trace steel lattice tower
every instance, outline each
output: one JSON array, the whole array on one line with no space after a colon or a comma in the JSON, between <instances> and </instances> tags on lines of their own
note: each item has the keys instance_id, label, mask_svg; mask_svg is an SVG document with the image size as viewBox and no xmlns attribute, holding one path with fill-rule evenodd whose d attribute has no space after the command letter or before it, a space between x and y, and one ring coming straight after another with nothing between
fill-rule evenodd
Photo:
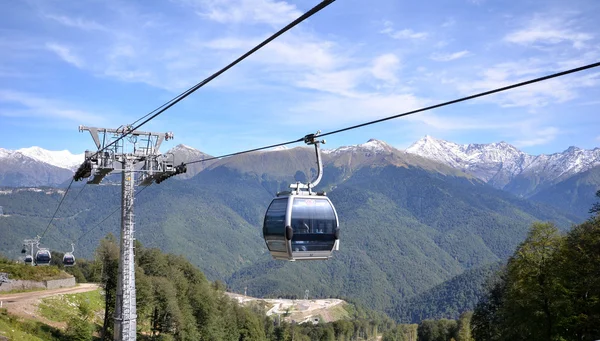
<instances>
[{"instance_id":1,"label":"steel lattice tower","mask_svg":"<svg viewBox=\"0 0 600 341\"><path fill-rule=\"evenodd\" d=\"M147 186L153 183L159 183L172 176L186 172L185 164L174 166L174 155L165 156L158 153L162 141L174 138L172 133L158 133L135 131L128 126L124 126L118 129L109 129L79 126L79 131L89 131L97 147L97 151L86 151L84 163L79 167L74 176L76 181L91 177L87 184L98 184L109 174L115 172L122 172L121 182L122 192L120 254L117 285L116 302L114 318L114 339L120 341L125 340L129 341L136 340L137 322L134 247L134 229L135 225L134 206L135 188L136 182L135 173L141 171L142 175L137 184L143 186ZM132 150L128 150L122 136L129 135L127 139ZM135 168L135 164L143 163L142 169ZM101 141L99 134L104 134ZM116 139L115 143L108 142Z\"/></svg>"},{"instance_id":2,"label":"steel lattice tower","mask_svg":"<svg viewBox=\"0 0 600 341\"><path fill-rule=\"evenodd\" d=\"M133 167L135 159L129 156L125 156L122 162L123 167L122 180L121 232L120 249L120 256L118 270L118 278L116 300L114 334L115 340L136 340L136 320L137 318L136 309L135 270L134 263L134 227L135 223L134 214L134 187L135 175Z\"/></svg>"}]
</instances>

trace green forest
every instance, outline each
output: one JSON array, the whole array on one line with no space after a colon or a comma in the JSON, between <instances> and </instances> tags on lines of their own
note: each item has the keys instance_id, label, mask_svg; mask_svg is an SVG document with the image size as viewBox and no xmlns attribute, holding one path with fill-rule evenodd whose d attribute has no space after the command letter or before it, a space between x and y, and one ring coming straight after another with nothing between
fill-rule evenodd
<instances>
[{"instance_id":1,"label":"green forest","mask_svg":"<svg viewBox=\"0 0 600 341\"><path fill-rule=\"evenodd\" d=\"M591 341L600 339L600 203L595 203L590 212L596 215L582 224L574 226L565 234L551 223L536 222L532 225L525 241L520 244L504 266L488 278L487 288L473 311L464 311L457 320L445 319L434 320L430 319L423 320L417 325L398 325L383 334L383 341L415 340L424 341L474 341L529 340L552 341L556 340ZM456 296L469 285L456 289ZM600 199L600 191L596 194Z\"/></svg>"},{"instance_id":2,"label":"green forest","mask_svg":"<svg viewBox=\"0 0 600 341\"><path fill-rule=\"evenodd\" d=\"M396 324L386 315L352 304L345 305L349 318L329 323L310 324L298 324L268 317L264 305L258 304L241 305L225 294L225 285L222 281L209 282L201 271L182 256L164 253L156 248L146 248L136 241L136 284L138 340L241 340L338 340L373 339L382 332L395 328ZM68 321L65 331L54 330L50 333L43 333L44 328L27 325L26 329L34 335L57 340L112 340L118 269L119 246L116 238L111 233L100 241L93 260L79 259L76 267L64 268L60 263L60 252L54 253L53 262L49 267L32 268L54 273L62 269L74 275L79 282L99 282L104 292L104 305L103 324L99 325L92 321L90 308L84 304L79 305L79 316ZM0 268L11 270L10 261L4 257L0 263ZM4 318L9 319L4 311Z\"/></svg>"},{"instance_id":3,"label":"green forest","mask_svg":"<svg viewBox=\"0 0 600 341\"><path fill-rule=\"evenodd\" d=\"M368 339L378 335L388 340L469 340L492 340L518 329L525 340L546 327L547 340L566 339L581 328L582 340L592 340L590 329L597 321L597 273L572 264L598 264L597 252L584 253L579 249L597 250L597 218L582 222L554 208L520 199L462 175L446 174L412 166L400 167L386 161L381 165L366 165L352 169L329 166L324 181L336 206L342 222L341 249L327 262L284 262L272 260L264 246L259 227L272 194L283 183L278 177L236 169L247 164L229 164L208 170L189 180L168 182L148 189L137 198L136 236L141 242L136 245L139 339L212 340L249 338L279 340L308 338L345 340ZM102 220L114 211L119 192L116 188L87 186L68 195L64 210L54 220L46 240L50 249L66 251L70 240L76 240L77 266L68 269L78 280L102 283L106 291L106 316L110 317L114 308L118 246L109 232L117 230L118 215ZM260 297L301 297L307 288L315 298L341 298L353 303L352 319L310 326L276 323L265 316L263 306L237 306L224 293L225 289L241 292L247 286L250 295ZM5 232L0 244L12 258L19 252L21 239L39 234L39 227L46 225L61 197L60 189L18 189L0 197L7 215L0 219L0 228ZM530 270L532 258L521 258L539 248L526 247L539 236L540 225L551 230L557 245L541 256L548 265ZM106 339L111 336L112 317L97 327L84 318L66 330L100 334ZM550 296L546 309L527 311L519 303ZM544 294L537 293L536 281L524 280L543 270ZM61 252L53 250L55 264L61 259ZM588 306L578 303L584 293ZM597 203L591 211L597 216L599 208ZM514 325L527 322L543 325Z\"/></svg>"},{"instance_id":4,"label":"green forest","mask_svg":"<svg viewBox=\"0 0 600 341\"><path fill-rule=\"evenodd\" d=\"M473 311L462 311L457 319L424 319L415 324L400 324L383 314L353 304L346 306L351 318L316 325L291 323L266 316L264 305L254 304L242 306L225 294L225 284L219 281L209 282L203 273L182 256L166 254L155 248L146 248L136 242L136 272L138 320L138 339L143 340L341 340L366 340L401 341L408 340L431 341L516 340L597 340L600 335L600 278L599 274L600 254L600 204L595 204L592 209L596 216L564 233L551 223L535 222L531 227L526 239L518 247L505 265L494 265L482 269L487 275L474 277L470 274L431 291L413 302L417 307L406 304L406 311L426 311L428 299L432 308L437 310L434 300L458 301L443 294L449 292L464 299L474 299L467 294L473 288L469 278L487 277L481 298ZM112 340L112 334L119 251L116 238L111 233L100 241L93 260L78 260L78 266L65 269L82 281L99 282L104 290L104 324L91 323L89 307L80 306L80 316L69 320L66 330L44 335L58 340ZM5 258L2 263L6 269L9 262ZM448 315L455 314L451 307Z\"/></svg>"}]
</instances>

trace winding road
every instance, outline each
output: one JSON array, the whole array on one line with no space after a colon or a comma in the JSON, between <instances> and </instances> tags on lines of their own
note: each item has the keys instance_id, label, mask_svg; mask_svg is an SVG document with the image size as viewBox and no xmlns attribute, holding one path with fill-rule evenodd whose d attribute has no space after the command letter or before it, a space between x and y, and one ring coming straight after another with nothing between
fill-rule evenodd
<instances>
[{"instance_id":1,"label":"winding road","mask_svg":"<svg viewBox=\"0 0 600 341\"><path fill-rule=\"evenodd\" d=\"M96 284L88 283L83 283L74 287L35 291L20 293L0 294L0 300L2 308L6 308L9 313L31 318L35 318L37 306L42 298L58 295L81 293L96 290L100 287Z\"/></svg>"}]
</instances>

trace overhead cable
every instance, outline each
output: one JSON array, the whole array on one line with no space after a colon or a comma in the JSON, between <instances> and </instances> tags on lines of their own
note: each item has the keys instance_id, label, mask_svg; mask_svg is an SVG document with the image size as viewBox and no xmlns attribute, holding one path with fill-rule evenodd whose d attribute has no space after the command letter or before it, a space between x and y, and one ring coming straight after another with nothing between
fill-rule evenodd
<instances>
[{"instance_id":1,"label":"overhead cable","mask_svg":"<svg viewBox=\"0 0 600 341\"><path fill-rule=\"evenodd\" d=\"M134 124L144 119L143 121L135 126L132 124L130 129L124 130L124 133L119 137L95 153L94 156L105 150L115 144L122 139L127 136L132 132L138 129L170 108L194 92L207 84L237 64L256 52L281 35L317 13L335 1L336 0L323 0L323 1L284 27L229 64L189 89L134 122Z\"/></svg>"},{"instance_id":2,"label":"overhead cable","mask_svg":"<svg viewBox=\"0 0 600 341\"><path fill-rule=\"evenodd\" d=\"M324 133L319 134L319 137L336 134L343 132L386 121L446 106L505 91L539 82L594 68L600 66L600 62L596 62L591 64L533 79L517 83L503 87L452 100L430 106L375 120L352 126ZM186 165L215 160L248 153L296 143L304 141L304 137L290 141L233 153L187 162L182 164Z\"/></svg>"},{"instance_id":3,"label":"overhead cable","mask_svg":"<svg viewBox=\"0 0 600 341\"><path fill-rule=\"evenodd\" d=\"M590 64L537 78L530 80L517 83L503 87L479 93L472 95L449 101L430 106L415 110L392 116L344 128L321 134L319 136L324 136L331 135L358 128L378 123L385 121L410 115L450 105L501 92L520 87L543 81L590 69L600 66L600 62Z\"/></svg>"},{"instance_id":4,"label":"overhead cable","mask_svg":"<svg viewBox=\"0 0 600 341\"><path fill-rule=\"evenodd\" d=\"M97 151L91 156L85 159L84 163L108 148L114 145L134 131L138 129L170 108L194 92L207 84L237 64L256 52L281 35L317 13L335 1L336 0L324 0L318 4L307 12L278 31L232 62L210 76L182 93L171 100L167 102L135 121L130 125L130 129L124 130L124 133L107 145ZM45 234L57 213L65 197L73 182L73 178L54 214L42 236ZM144 121L136 125L135 124L144 119Z\"/></svg>"},{"instance_id":5,"label":"overhead cable","mask_svg":"<svg viewBox=\"0 0 600 341\"><path fill-rule=\"evenodd\" d=\"M82 238L95 229L101 225L108 219L116 213L121 209L121 206L120 206L112 212L101 221L85 232L76 240L77 244ZM146 189L150 186L144 186L138 191L134 194L134 198Z\"/></svg>"},{"instance_id":6,"label":"overhead cable","mask_svg":"<svg viewBox=\"0 0 600 341\"><path fill-rule=\"evenodd\" d=\"M68 186L59 203L55 211L46 228L40 237L38 241L42 239L50 227L54 218L56 217L56 215L65 199L67 194L69 191L74 181L72 178Z\"/></svg>"}]
</instances>

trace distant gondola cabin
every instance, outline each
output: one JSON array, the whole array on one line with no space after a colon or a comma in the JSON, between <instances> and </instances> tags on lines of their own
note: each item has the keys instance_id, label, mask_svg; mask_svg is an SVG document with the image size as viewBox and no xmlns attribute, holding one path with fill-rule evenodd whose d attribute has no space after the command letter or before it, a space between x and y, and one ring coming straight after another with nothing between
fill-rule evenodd
<instances>
[{"instance_id":1,"label":"distant gondola cabin","mask_svg":"<svg viewBox=\"0 0 600 341\"><path fill-rule=\"evenodd\" d=\"M66 266L74 266L75 264L75 258L73 254L71 253L66 253L63 257L63 265Z\"/></svg>"},{"instance_id":2,"label":"distant gondola cabin","mask_svg":"<svg viewBox=\"0 0 600 341\"><path fill-rule=\"evenodd\" d=\"M39 249L36 253L35 257L35 261L36 265L40 266L49 265L49 264L51 260L51 255L49 250L45 249Z\"/></svg>"}]
</instances>

